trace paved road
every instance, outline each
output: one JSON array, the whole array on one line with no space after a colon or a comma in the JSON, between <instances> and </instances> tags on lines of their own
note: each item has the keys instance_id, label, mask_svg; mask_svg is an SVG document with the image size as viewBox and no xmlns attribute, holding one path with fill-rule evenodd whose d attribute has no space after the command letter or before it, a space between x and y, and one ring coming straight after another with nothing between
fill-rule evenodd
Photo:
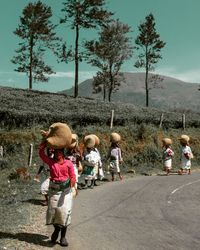
<instances>
[{"instance_id":1,"label":"paved road","mask_svg":"<svg viewBox=\"0 0 200 250\"><path fill-rule=\"evenodd\" d=\"M152 177L143 176L107 184L97 187L92 190L82 190L74 202L73 219L68 234L70 246L67 248L70 250L164 250L200 250L200 232L199 228L200 220L200 173L193 173L195 174L180 176L176 175L164 176L150 176Z\"/></svg>"}]
</instances>

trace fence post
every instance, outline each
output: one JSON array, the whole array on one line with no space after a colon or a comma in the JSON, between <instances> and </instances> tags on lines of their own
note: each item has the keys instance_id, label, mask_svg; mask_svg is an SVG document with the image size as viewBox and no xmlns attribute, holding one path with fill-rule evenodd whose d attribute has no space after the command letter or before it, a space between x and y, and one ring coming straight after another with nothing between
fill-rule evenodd
<instances>
[{"instance_id":1,"label":"fence post","mask_svg":"<svg viewBox=\"0 0 200 250\"><path fill-rule=\"evenodd\" d=\"M164 114L162 113L160 118L160 122L159 127L160 129L162 127L163 117L164 119Z\"/></svg>"},{"instance_id":2,"label":"fence post","mask_svg":"<svg viewBox=\"0 0 200 250\"><path fill-rule=\"evenodd\" d=\"M185 114L183 114L182 117L183 126L183 130L185 130L185 121L186 123L185 118Z\"/></svg>"},{"instance_id":3,"label":"fence post","mask_svg":"<svg viewBox=\"0 0 200 250\"><path fill-rule=\"evenodd\" d=\"M33 144L30 144L29 153L28 163L28 167L30 167L32 165L32 161L33 149Z\"/></svg>"},{"instance_id":4,"label":"fence post","mask_svg":"<svg viewBox=\"0 0 200 250\"><path fill-rule=\"evenodd\" d=\"M114 110L111 111L111 116L110 129L114 128L113 127L113 123L114 115Z\"/></svg>"},{"instance_id":5,"label":"fence post","mask_svg":"<svg viewBox=\"0 0 200 250\"><path fill-rule=\"evenodd\" d=\"M3 158L3 146L0 146L0 157Z\"/></svg>"}]
</instances>

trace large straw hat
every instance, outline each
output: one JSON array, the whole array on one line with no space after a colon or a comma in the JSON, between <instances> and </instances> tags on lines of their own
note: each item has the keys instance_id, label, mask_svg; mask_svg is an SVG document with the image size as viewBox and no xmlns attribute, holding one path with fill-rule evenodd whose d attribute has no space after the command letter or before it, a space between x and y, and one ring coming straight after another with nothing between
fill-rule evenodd
<instances>
[{"instance_id":1,"label":"large straw hat","mask_svg":"<svg viewBox=\"0 0 200 250\"><path fill-rule=\"evenodd\" d=\"M88 135L84 137L84 141L87 140L88 136L91 137L89 136L93 136L95 139L95 146L98 146L100 144L100 140L99 137L94 134L89 134L91 135Z\"/></svg>"},{"instance_id":2,"label":"large straw hat","mask_svg":"<svg viewBox=\"0 0 200 250\"><path fill-rule=\"evenodd\" d=\"M186 143L188 143L190 139L191 138L187 135L182 135L180 136L182 137L178 138L181 142Z\"/></svg>"},{"instance_id":3,"label":"large straw hat","mask_svg":"<svg viewBox=\"0 0 200 250\"><path fill-rule=\"evenodd\" d=\"M92 135L88 135L87 138L84 138L84 144L86 148L91 148L95 147L95 137Z\"/></svg>"},{"instance_id":4,"label":"large straw hat","mask_svg":"<svg viewBox=\"0 0 200 250\"><path fill-rule=\"evenodd\" d=\"M68 147L72 149L73 148L77 146L78 144L78 135L76 134L72 134L72 138L71 145Z\"/></svg>"},{"instance_id":5,"label":"large straw hat","mask_svg":"<svg viewBox=\"0 0 200 250\"><path fill-rule=\"evenodd\" d=\"M172 140L169 138L163 138L162 140L163 144L167 145L171 145L172 144Z\"/></svg>"},{"instance_id":6,"label":"large straw hat","mask_svg":"<svg viewBox=\"0 0 200 250\"><path fill-rule=\"evenodd\" d=\"M48 132L47 131L47 135L46 139L48 143L48 146L54 148L58 149L63 148L69 148L70 145L72 141L72 134L70 129L67 124L58 122L51 125Z\"/></svg>"},{"instance_id":7,"label":"large straw hat","mask_svg":"<svg viewBox=\"0 0 200 250\"><path fill-rule=\"evenodd\" d=\"M110 137L110 141L116 143L120 141L121 139L121 137L118 133L114 132L112 133L111 133Z\"/></svg>"}]
</instances>

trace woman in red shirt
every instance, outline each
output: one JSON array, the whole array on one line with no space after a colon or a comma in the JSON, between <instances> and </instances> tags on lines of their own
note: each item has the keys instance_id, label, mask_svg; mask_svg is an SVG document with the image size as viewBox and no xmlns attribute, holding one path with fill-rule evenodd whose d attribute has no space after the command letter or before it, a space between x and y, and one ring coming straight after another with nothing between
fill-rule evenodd
<instances>
[{"instance_id":1,"label":"woman in red shirt","mask_svg":"<svg viewBox=\"0 0 200 250\"><path fill-rule=\"evenodd\" d=\"M61 231L60 246L68 246L68 243L65 237L66 236L67 226L71 224L72 201L73 199L71 189L76 183L76 179L72 162L69 160L65 159L63 149L55 149L55 155L53 159L49 157L49 156L45 154L45 149L47 146L47 141L40 143L39 150L39 155L42 160L49 166L50 172L49 198L47 213L46 218L46 225L54 224L54 231L51 237L51 241L55 244Z\"/></svg>"}]
</instances>

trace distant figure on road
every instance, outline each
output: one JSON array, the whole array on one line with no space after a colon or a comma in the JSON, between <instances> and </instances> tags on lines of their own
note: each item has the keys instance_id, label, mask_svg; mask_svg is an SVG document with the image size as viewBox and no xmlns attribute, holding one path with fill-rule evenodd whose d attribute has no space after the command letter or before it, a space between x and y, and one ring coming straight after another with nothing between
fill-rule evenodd
<instances>
[{"instance_id":1,"label":"distant figure on road","mask_svg":"<svg viewBox=\"0 0 200 250\"><path fill-rule=\"evenodd\" d=\"M106 160L109 160L109 171L112 177L112 181L114 181L115 178L114 177L116 173L117 173L121 181L123 179L123 175L122 177L120 169L120 164L123 162L121 149L119 145L120 139L121 141L121 136L117 133L111 133L110 140L111 144L107 155Z\"/></svg>"},{"instance_id":2,"label":"distant figure on road","mask_svg":"<svg viewBox=\"0 0 200 250\"><path fill-rule=\"evenodd\" d=\"M166 175L170 175L169 174L172 169L172 158L174 155L174 153L171 147L172 143L172 140L169 138L164 138L162 139L163 145L163 149L164 147L163 154L163 160L164 170L166 173Z\"/></svg>"},{"instance_id":3,"label":"distant figure on road","mask_svg":"<svg viewBox=\"0 0 200 250\"><path fill-rule=\"evenodd\" d=\"M182 147L181 150L181 167L179 171L179 174L182 174L186 173L191 174L191 159L193 158L193 154L190 146L189 145L190 137L187 135L181 135L181 138L180 136L179 140Z\"/></svg>"}]
</instances>

